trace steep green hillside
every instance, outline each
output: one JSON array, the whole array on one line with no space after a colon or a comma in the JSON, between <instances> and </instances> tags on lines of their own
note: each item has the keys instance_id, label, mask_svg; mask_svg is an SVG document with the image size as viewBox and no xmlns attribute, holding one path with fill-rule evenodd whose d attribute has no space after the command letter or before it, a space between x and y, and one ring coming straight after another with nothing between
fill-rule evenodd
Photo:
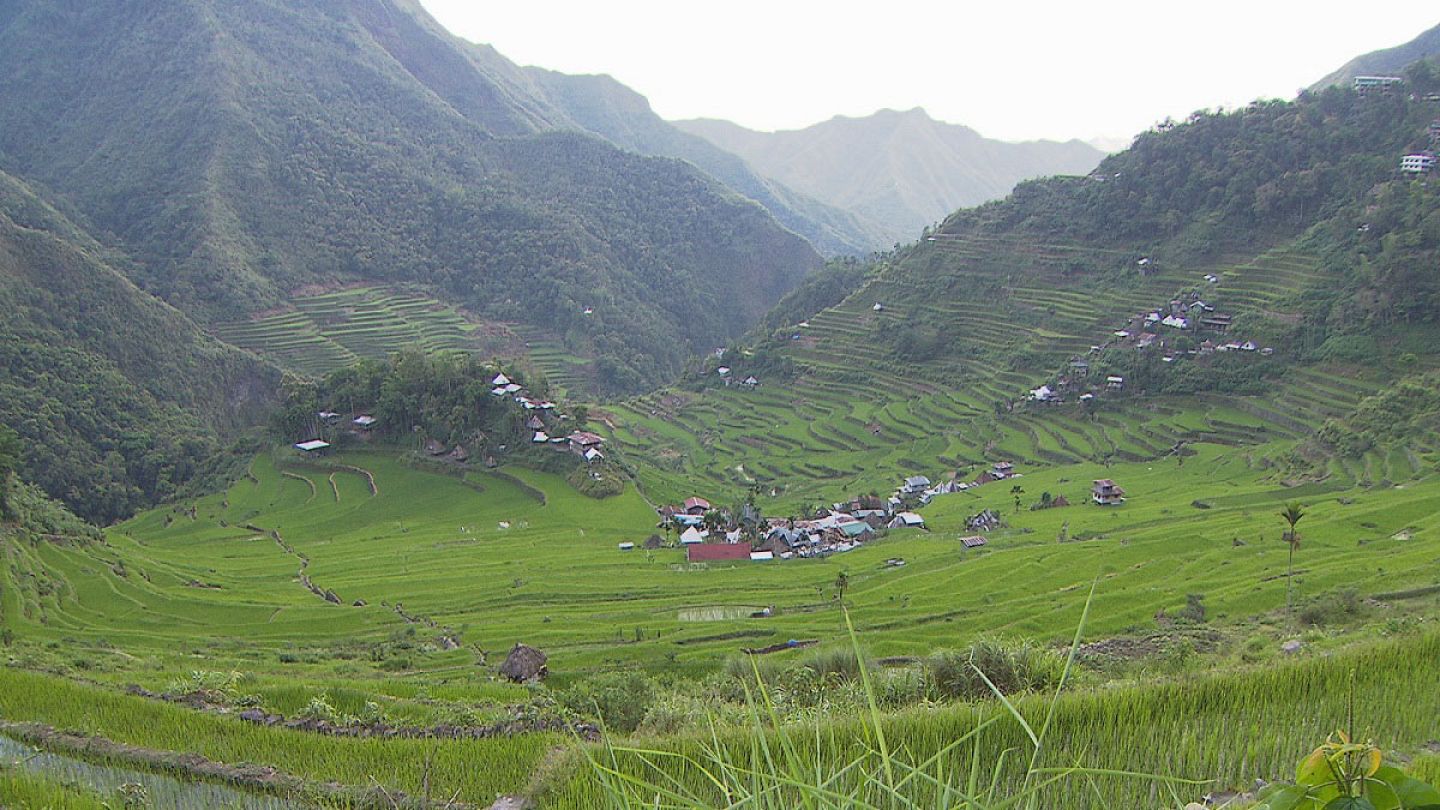
<instances>
[{"instance_id":1,"label":"steep green hillside","mask_svg":"<svg viewBox=\"0 0 1440 810\"><path fill-rule=\"evenodd\" d=\"M675 371L685 356L738 336L820 261L808 243L778 226L766 211L681 161L640 157L589 135L556 132L564 116L525 95L514 77L487 70L471 48L441 32L418 6L373 0L341 6L309 0L276 0L244 5L206 0L89 5L32 0L6 8L0 26L0 168L54 190L136 259L127 270L141 286L205 321L225 321L282 304L298 286L367 280L424 284L488 318L534 324L562 337L570 351L608 360L596 383L603 389L632 390Z\"/></svg>"},{"instance_id":2,"label":"steep green hillside","mask_svg":"<svg viewBox=\"0 0 1440 810\"><path fill-rule=\"evenodd\" d=\"M901 471L931 474L953 468L973 476L991 459L1022 459L1030 465L1164 456L1181 444L1209 440L1247 444L1306 439L1296 452L1272 450L1276 481L1328 476L1378 483L1423 467L1415 455L1435 441L1411 434L1409 449L1382 442L1355 442L1346 450L1314 433L1332 417L1344 421L1363 399L1399 378L1440 364L1432 339L1440 313L1440 282L1430 270L1440 258L1440 192L1396 172L1400 155L1421 147L1440 104L1398 96L1367 98L1334 89L1290 103L1259 103L1230 114L1198 114L1182 124L1157 128L1086 177L1025 182L1005 200L954 214L924 240L862 271L818 275L766 319L769 332L745 343L679 387L608 409L613 431L657 500L684 497L688 490L738 493L753 485L825 499L891 485ZM1178 298L1197 297L1235 323L1228 334L1149 328L1168 343L1146 351L1113 333L1137 329L1136 320ZM1073 378L1065 405L1026 403L1031 388ZM1203 341L1254 342L1256 350L1193 355ZM731 366L731 381L757 376L759 387L723 386L715 366ZM1106 390L1111 374L1127 379L1123 392ZM1098 394L1089 407L1076 402L1082 391ZM1089 375L1070 364L1081 357Z\"/></svg>"},{"instance_id":3,"label":"steep green hillside","mask_svg":"<svg viewBox=\"0 0 1440 810\"><path fill-rule=\"evenodd\" d=\"M676 126L743 158L761 174L880 226L889 238L886 244L912 241L924 228L954 210L1005 196L1018 181L1053 174L1083 174L1095 167L1103 153L1080 141L1010 143L987 139L969 128L935 121L919 108L903 112L884 110L864 118L838 117L801 130L766 133L751 131L725 121L699 120L676 122Z\"/></svg>"},{"instance_id":4,"label":"steep green hillside","mask_svg":"<svg viewBox=\"0 0 1440 810\"><path fill-rule=\"evenodd\" d=\"M131 514L135 509L168 497L223 466L227 432L262 419L280 374L252 357L208 338L187 317L136 288L115 267L133 268L126 258L104 249L16 179L0 173L0 304L6 314L0 321L0 424L9 425L23 437L23 476L85 517L103 523Z\"/></svg>"}]
</instances>

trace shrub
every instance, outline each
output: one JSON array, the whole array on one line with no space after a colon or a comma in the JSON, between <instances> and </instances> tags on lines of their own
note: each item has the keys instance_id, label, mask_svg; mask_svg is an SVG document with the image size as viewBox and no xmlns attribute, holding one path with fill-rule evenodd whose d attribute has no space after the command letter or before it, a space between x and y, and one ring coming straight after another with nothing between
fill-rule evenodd
<instances>
[{"instance_id":1,"label":"shrub","mask_svg":"<svg viewBox=\"0 0 1440 810\"><path fill-rule=\"evenodd\" d=\"M1299 619L1302 624L1309 626L1320 626L1355 617L1361 611L1361 601L1357 592L1351 588L1317 598L1304 607L1299 614Z\"/></svg>"},{"instance_id":2,"label":"shrub","mask_svg":"<svg viewBox=\"0 0 1440 810\"><path fill-rule=\"evenodd\" d=\"M558 697L560 704L574 713L598 718L609 730L624 732L635 731L656 699L655 683L643 673L632 671L601 673L562 691Z\"/></svg>"},{"instance_id":3,"label":"shrub","mask_svg":"<svg viewBox=\"0 0 1440 810\"><path fill-rule=\"evenodd\" d=\"M940 698L971 700L993 697L993 690L985 683L986 678L1005 695L1052 687L1060 682L1065 662L1056 654L1027 642L1017 645L1010 645L994 639L981 639L963 650L937 652L928 658L925 665L928 689Z\"/></svg>"}]
</instances>

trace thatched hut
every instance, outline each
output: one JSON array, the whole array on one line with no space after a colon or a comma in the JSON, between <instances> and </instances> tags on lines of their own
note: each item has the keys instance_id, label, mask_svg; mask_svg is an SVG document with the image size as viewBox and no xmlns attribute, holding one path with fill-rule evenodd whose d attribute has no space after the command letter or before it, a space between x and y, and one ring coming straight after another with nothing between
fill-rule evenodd
<instances>
[{"instance_id":1,"label":"thatched hut","mask_svg":"<svg viewBox=\"0 0 1440 810\"><path fill-rule=\"evenodd\" d=\"M512 681L519 683L538 681L544 679L548 674L546 654L539 650L517 642L499 669L500 674Z\"/></svg>"},{"instance_id":2,"label":"thatched hut","mask_svg":"<svg viewBox=\"0 0 1440 810\"><path fill-rule=\"evenodd\" d=\"M643 548L650 550L660 549L663 545L663 539L657 534L652 534L643 542Z\"/></svg>"}]
</instances>

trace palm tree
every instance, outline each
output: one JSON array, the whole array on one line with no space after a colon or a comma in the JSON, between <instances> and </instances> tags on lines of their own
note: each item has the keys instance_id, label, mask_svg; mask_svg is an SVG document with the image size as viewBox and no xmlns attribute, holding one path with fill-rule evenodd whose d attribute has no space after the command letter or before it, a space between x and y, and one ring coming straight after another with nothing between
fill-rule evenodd
<instances>
[{"instance_id":1,"label":"palm tree","mask_svg":"<svg viewBox=\"0 0 1440 810\"><path fill-rule=\"evenodd\" d=\"M1286 603L1287 613L1291 611L1291 597L1293 573L1293 562L1294 554L1299 545L1300 537L1296 530L1296 524L1306 515L1299 503L1294 502L1287 504L1279 516L1288 523L1288 529L1283 533L1282 538L1286 543L1288 548L1287 581L1287 599Z\"/></svg>"},{"instance_id":2,"label":"palm tree","mask_svg":"<svg viewBox=\"0 0 1440 810\"><path fill-rule=\"evenodd\" d=\"M1018 514L1021 508L1021 497L1024 493L1022 486L1018 484L1012 486L1010 492L1014 497L1015 509Z\"/></svg>"},{"instance_id":3,"label":"palm tree","mask_svg":"<svg viewBox=\"0 0 1440 810\"><path fill-rule=\"evenodd\" d=\"M842 606L846 589L848 588L849 582L848 572L842 570L837 575L834 582L834 586L838 593L837 598Z\"/></svg>"}]
</instances>

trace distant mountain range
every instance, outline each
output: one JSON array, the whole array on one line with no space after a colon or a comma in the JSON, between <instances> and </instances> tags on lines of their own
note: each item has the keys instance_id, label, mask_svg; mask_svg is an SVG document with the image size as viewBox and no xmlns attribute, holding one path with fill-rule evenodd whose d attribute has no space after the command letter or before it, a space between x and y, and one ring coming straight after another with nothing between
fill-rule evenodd
<instances>
[{"instance_id":1,"label":"distant mountain range","mask_svg":"<svg viewBox=\"0 0 1440 810\"><path fill-rule=\"evenodd\" d=\"M1311 86L1310 90L1319 90L1334 84L1347 84L1356 76L1363 75L1399 73L1403 68L1419 60L1430 59L1440 56L1440 25L1436 25L1405 44L1391 48L1374 51L1355 58Z\"/></svg>"},{"instance_id":2,"label":"distant mountain range","mask_svg":"<svg viewBox=\"0 0 1440 810\"><path fill-rule=\"evenodd\" d=\"M919 108L903 112L884 110L863 118L838 117L800 130L769 133L753 131L726 121L703 119L674 122L679 129L700 136L746 160L758 173L876 225L894 242L917 239L922 229L954 210L1006 196L1018 181L1047 175L1088 173L1105 154L1081 140L1011 143L985 138L968 127L939 122Z\"/></svg>"}]
</instances>

